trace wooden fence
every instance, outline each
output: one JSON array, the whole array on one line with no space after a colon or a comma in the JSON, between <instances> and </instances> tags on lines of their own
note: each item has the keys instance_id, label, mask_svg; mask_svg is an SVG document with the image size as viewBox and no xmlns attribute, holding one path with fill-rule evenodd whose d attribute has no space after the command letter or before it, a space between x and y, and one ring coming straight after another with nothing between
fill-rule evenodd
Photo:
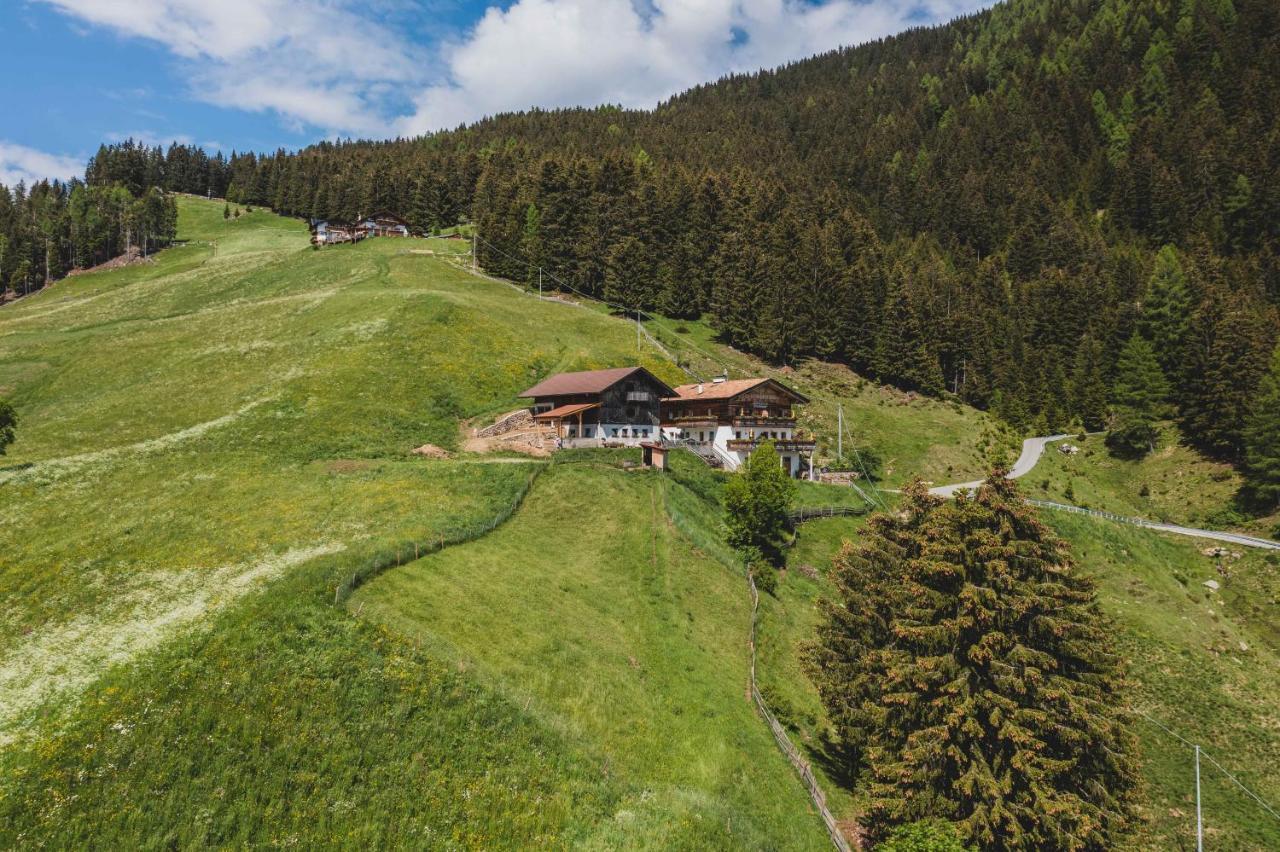
<instances>
[{"instance_id":1,"label":"wooden fence","mask_svg":"<svg viewBox=\"0 0 1280 852\"><path fill-rule=\"evenodd\" d=\"M807 507L791 510L788 514L789 521L793 524L800 523L817 518L844 516L856 516L864 514L868 511L868 506L829 506L827 507Z\"/></svg>"},{"instance_id":2,"label":"wooden fence","mask_svg":"<svg viewBox=\"0 0 1280 852\"><path fill-rule=\"evenodd\" d=\"M834 817L827 806L825 796L809 764L790 740L784 729L769 709L758 688L756 677L756 642L759 596L753 577L748 569L747 577L752 599L752 611L750 641L750 689L752 697L758 711L766 721L776 743L798 773L822 819L835 848L841 852L852 852L851 846L841 831Z\"/></svg>"},{"instance_id":3,"label":"wooden fence","mask_svg":"<svg viewBox=\"0 0 1280 852\"><path fill-rule=\"evenodd\" d=\"M346 601L357 588L388 569L402 565L443 549L472 541L491 532L514 515L531 489L539 474L545 469L546 465L539 465L526 481L512 502L492 518L446 532L425 541L405 543L377 553L338 585L335 591L335 604L340 605Z\"/></svg>"}]
</instances>

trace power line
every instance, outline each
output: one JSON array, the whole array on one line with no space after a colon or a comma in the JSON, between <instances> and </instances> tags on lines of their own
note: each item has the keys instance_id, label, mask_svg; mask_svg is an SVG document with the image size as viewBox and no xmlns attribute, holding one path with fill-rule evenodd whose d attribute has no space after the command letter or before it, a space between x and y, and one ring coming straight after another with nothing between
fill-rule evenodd
<instances>
[{"instance_id":1,"label":"power line","mask_svg":"<svg viewBox=\"0 0 1280 852\"><path fill-rule=\"evenodd\" d=\"M1141 710L1133 709L1133 712L1155 725L1165 732L1190 748L1198 750L1200 756L1213 765L1238 787L1261 806L1268 814L1280 821L1280 813L1257 794L1248 788L1237 778L1208 753L1199 748L1199 746L1169 728L1158 720Z\"/></svg>"}]
</instances>

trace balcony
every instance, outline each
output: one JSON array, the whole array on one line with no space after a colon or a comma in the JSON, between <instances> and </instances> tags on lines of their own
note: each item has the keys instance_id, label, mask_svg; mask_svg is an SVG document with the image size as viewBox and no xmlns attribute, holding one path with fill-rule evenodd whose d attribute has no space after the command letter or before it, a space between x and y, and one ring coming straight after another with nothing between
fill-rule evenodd
<instances>
[{"instance_id":1,"label":"balcony","mask_svg":"<svg viewBox=\"0 0 1280 852\"><path fill-rule=\"evenodd\" d=\"M735 416L732 420L732 425L736 427L786 428L794 428L796 421L794 417L785 416L762 417L758 416Z\"/></svg>"},{"instance_id":2,"label":"balcony","mask_svg":"<svg viewBox=\"0 0 1280 852\"><path fill-rule=\"evenodd\" d=\"M813 451L816 447L816 442L813 438L798 437L789 439L780 439L771 441L778 452L793 452L808 453ZM769 439L763 437L754 439L732 439L727 442L728 450L735 452L751 452L761 443Z\"/></svg>"},{"instance_id":3,"label":"balcony","mask_svg":"<svg viewBox=\"0 0 1280 852\"><path fill-rule=\"evenodd\" d=\"M649 403L655 399L654 394L649 391L626 391L626 402Z\"/></svg>"}]
</instances>

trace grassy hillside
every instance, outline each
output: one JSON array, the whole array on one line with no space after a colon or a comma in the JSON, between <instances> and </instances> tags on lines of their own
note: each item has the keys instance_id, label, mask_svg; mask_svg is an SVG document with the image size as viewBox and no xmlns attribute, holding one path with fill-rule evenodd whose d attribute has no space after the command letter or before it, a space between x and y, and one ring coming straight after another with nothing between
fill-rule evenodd
<instances>
[{"instance_id":1,"label":"grassy hillside","mask_svg":"<svg viewBox=\"0 0 1280 852\"><path fill-rule=\"evenodd\" d=\"M743 576L693 549L666 518L663 489L680 487L653 473L627 473L601 464L554 465L539 481L518 516L495 533L387 573L358 592L349 603L355 611L416 641L504 695L587 752L621 797L613 821L585 825L579 840L594 848L821 848L830 845L796 780L745 698L750 607Z\"/></svg>"},{"instance_id":2,"label":"grassy hillside","mask_svg":"<svg viewBox=\"0 0 1280 852\"><path fill-rule=\"evenodd\" d=\"M402 640L357 622L332 605L335 586L353 572L494 518L522 491L533 466L414 459L407 452L423 442L455 447L460 419L510 409L517 393L546 371L626 363L637 357L633 328L594 313L537 302L409 250L453 251L456 243L376 241L314 253L300 224L261 211L224 222L220 205L183 198L179 230L191 244L162 253L153 264L75 278L0 310L0 388L19 408L23 426L0 475L0 761L0 846L41 839L52 845L286 844L343 836L350 845L448 843L470 846L522 846L563 840L571 810L577 825L607 813L612 790L564 737L510 702ZM670 380L679 372L648 348L640 360Z\"/></svg>"},{"instance_id":3,"label":"grassy hillside","mask_svg":"<svg viewBox=\"0 0 1280 852\"><path fill-rule=\"evenodd\" d=\"M1241 486L1241 477L1231 465L1210 460L1182 443L1179 431L1173 424L1164 424L1158 449L1138 461L1112 457L1100 436L1074 441L1082 451L1073 456L1048 451L1033 472L1021 481L1029 496L1086 506L1129 516L1145 517L1190 526L1218 529L1231 529L1271 538L1280 524L1280 513L1260 518L1241 512L1234 503Z\"/></svg>"},{"instance_id":4,"label":"grassy hillside","mask_svg":"<svg viewBox=\"0 0 1280 852\"><path fill-rule=\"evenodd\" d=\"M1280 799L1280 734L1276 729L1275 696L1280 693L1280 624L1273 609L1280 596L1280 556L1251 551L1227 563L1224 577L1193 541L1074 515L1046 512L1042 516L1069 542L1081 567L1099 579L1102 608L1116 622L1118 647L1130 663L1135 732L1140 736L1147 803L1133 848L1194 848L1191 749L1136 712L1141 711L1203 748L1269 803ZM801 671L801 648L820 616L815 603L824 592L831 559L844 540L854 538L863 519L834 518L804 524L775 597L763 598L760 684L777 715L809 750L814 766L827 773L829 789L842 789L843 816L857 817L856 779L841 778L829 763L823 737L826 726L824 708ZM1206 834L1215 849L1262 850L1280 845L1280 824L1208 763L1201 767ZM1221 584L1219 593L1201 585L1212 578Z\"/></svg>"}]
</instances>

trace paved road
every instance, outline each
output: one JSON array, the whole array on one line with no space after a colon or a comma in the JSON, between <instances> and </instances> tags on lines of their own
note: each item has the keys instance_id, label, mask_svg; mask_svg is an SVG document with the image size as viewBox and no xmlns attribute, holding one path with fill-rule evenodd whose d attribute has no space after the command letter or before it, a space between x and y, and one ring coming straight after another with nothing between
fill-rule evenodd
<instances>
[{"instance_id":1,"label":"paved road","mask_svg":"<svg viewBox=\"0 0 1280 852\"><path fill-rule=\"evenodd\" d=\"M1247 547L1280 550L1280 543L1265 539L1229 532L1193 528L1139 518L1128 517L1054 502L1028 499L1029 503L1048 509L1083 514L1163 532L1205 539ZM1034 468L1042 456L1048 444L1070 437L1067 433L1051 436L1029 438L1024 441L1021 455L1006 476L1011 479L1022 477ZM959 490L975 489L981 484L980 480L969 482L938 486L930 489L930 493L950 498Z\"/></svg>"},{"instance_id":2,"label":"paved road","mask_svg":"<svg viewBox=\"0 0 1280 852\"><path fill-rule=\"evenodd\" d=\"M1059 434L1051 436L1029 438L1024 440L1021 454L1006 476L1010 479L1015 479L1023 476L1028 473L1036 466L1048 444L1071 436L1067 434ZM950 497L960 490L972 490L981 485L982 480L939 486L930 489L930 493L941 496Z\"/></svg>"}]
</instances>

